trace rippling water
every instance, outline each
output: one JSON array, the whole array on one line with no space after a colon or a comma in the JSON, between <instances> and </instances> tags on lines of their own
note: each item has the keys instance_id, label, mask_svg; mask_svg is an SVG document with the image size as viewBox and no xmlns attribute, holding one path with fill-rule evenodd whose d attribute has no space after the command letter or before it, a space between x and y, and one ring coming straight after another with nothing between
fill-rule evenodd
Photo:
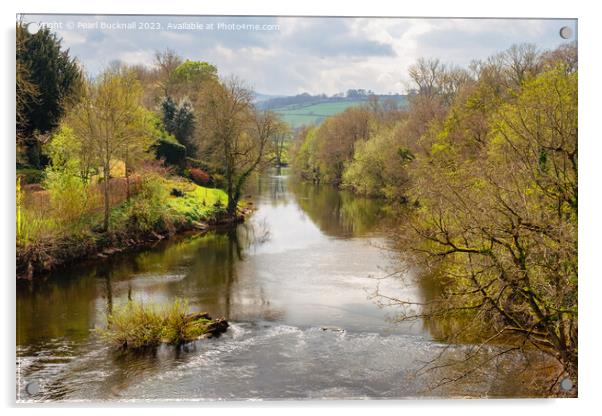
<instances>
[{"instance_id":1,"label":"rippling water","mask_svg":"<svg viewBox=\"0 0 602 416\"><path fill-rule=\"evenodd\" d=\"M18 400L152 400L365 398L509 396L531 395L528 387L521 386L512 372L480 371L470 377L434 390L428 387L447 376L444 370L418 376L416 370L441 353L461 356L464 347L438 344L421 322L394 324L395 308L380 308L373 297L377 291L417 300L424 296L409 276L386 278L392 271L402 270L398 254L389 249L385 231L390 224L380 201L364 199L326 187L316 187L291 181L290 177L273 172L251 184L249 198L256 204L257 212L244 224L233 230L180 237L139 253L123 255L100 264L86 264L51 275L44 282L19 285L17 296L17 332ZM232 325L221 338L195 342L179 348L166 346L143 354L116 354L97 338L93 329L104 326L107 312L130 299L159 303L168 302L177 297L189 299L192 309L228 318Z\"/></svg>"}]
</instances>

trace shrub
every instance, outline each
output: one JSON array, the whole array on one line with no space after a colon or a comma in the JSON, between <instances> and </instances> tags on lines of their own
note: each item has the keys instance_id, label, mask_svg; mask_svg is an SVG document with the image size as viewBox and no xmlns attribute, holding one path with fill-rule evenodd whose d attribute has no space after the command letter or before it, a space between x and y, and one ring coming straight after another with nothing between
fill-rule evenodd
<instances>
[{"instance_id":1,"label":"shrub","mask_svg":"<svg viewBox=\"0 0 602 416\"><path fill-rule=\"evenodd\" d=\"M22 177L22 185L38 184L42 182L44 178L44 171L39 169L31 168L17 168L17 176Z\"/></svg>"},{"instance_id":2,"label":"shrub","mask_svg":"<svg viewBox=\"0 0 602 416\"><path fill-rule=\"evenodd\" d=\"M186 147L179 143L174 140L170 140L165 138L159 138L154 146L157 159L163 159L167 164L180 167L184 167L186 163Z\"/></svg>"},{"instance_id":3,"label":"shrub","mask_svg":"<svg viewBox=\"0 0 602 416\"><path fill-rule=\"evenodd\" d=\"M189 171L190 179L197 184L203 186L212 185L213 181L210 175L204 171L200 169L196 168L191 168Z\"/></svg>"},{"instance_id":4,"label":"shrub","mask_svg":"<svg viewBox=\"0 0 602 416\"><path fill-rule=\"evenodd\" d=\"M164 212L164 206L169 194L165 181L161 176L150 174L142 177L137 195L132 199L128 205L129 210L128 215L129 226L136 230L143 231L147 231L153 229L162 220Z\"/></svg>"},{"instance_id":5,"label":"shrub","mask_svg":"<svg viewBox=\"0 0 602 416\"><path fill-rule=\"evenodd\" d=\"M69 224L77 223L82 218L82 214L86 211L86 207L88 198L88 188L84 183L79 176L74 175L71 171L50 167L46 169L46 176L44 184L49 193L52 212L62 223Z\"/></svg>"},{"instance_id":6,"label":"shrub","mask_svg":"<svg viewBox=\"0 0 602 416\"><path fill-rule=\"evenodd\" d=\"M101 336L111 343L122 348L137 349L155 346L161 343L165 343L177 345L197 339L208 331L211 321L206 314L190 314L187 301L176 299L172 304L162 308L152 304L146 305L140 302L130 301L125 305L114 309L112 313L107 316L107 328L99 331Z\"/></svg>"}]
</instances>

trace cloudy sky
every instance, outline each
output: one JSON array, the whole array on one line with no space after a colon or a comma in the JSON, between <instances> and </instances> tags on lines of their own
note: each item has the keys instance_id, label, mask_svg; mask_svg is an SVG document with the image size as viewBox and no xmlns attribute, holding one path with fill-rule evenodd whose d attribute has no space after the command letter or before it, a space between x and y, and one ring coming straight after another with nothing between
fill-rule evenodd
<instances>
[{"instance_id":1,"label":"cloudy sky","mask_svg":"<svg viewBox=\"0 0 602 416\"><path fill-rule=\"evenodd\" d=\"M33 22L32 30L40 23L51 27L92 76L116 59L131 64L152 65L154 52L170 48L186 59L207 61L217 66L221 77L235 74L244 79L257 91L265 94L288 95L304 92L332 94L354 88L371 89L378 93L404 92L407 81L407 68L420 57L439 58L444 62L464 66L474 59L485 58L518 43L533 43L542 49L550 49L575 39L577 31L576 20L440 19L254 17L138 16L24 15L24 23ZM572 39L563 40L558 31L565 25L572 29Z\"/></svg>"}]
</instances>

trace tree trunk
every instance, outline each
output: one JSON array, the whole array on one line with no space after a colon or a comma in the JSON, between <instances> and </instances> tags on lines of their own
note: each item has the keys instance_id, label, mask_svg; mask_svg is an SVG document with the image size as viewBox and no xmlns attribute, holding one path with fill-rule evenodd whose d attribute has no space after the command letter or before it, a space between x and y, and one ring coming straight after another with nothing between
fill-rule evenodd
<instances>
[{"instance_id":1,"label":"tree trunk","mask_svg":"<svg viewBox=\"0 0 602 416\"><path fill-rule=\"evenodd\" d=\"M235 192L234 193L229 184L228 191L228 199L227 212L229 216L235 216L238 202L238 199Z\"/></svg>"},{"instance_id":2,"label":"tree trunk","mask_svg":"<svg viewBox=\"0 0 602 416\"><path fill-rule=\"evenodd\" d=\"M104 208L104 212L103 231L108 231L109 227L109 217L110 203L109 174L109 168L108 164L105 164L104 169Z\"/></svg>"},{"instance_id":3,"label":"tree trunk","mask_svg":"<svg viewBox=\"0 0 602 416\"><path fill-rule=\"evenodd\" d=\"M129 203L131 194L130 189L129 167L128 159L127 150L126 151L125 169L126 187L126 199Z\"/></svg>"}]
</instances>

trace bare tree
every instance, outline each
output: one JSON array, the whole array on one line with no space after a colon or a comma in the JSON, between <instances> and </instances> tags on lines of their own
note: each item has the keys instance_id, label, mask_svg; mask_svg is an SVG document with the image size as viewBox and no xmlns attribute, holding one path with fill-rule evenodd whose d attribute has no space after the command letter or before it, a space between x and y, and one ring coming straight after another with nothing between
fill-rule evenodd
<instances>
[{"instance_id":1,"label":"bare tree","mask_svg":"<svg viewBox=\"0 0 602 416\"><path fill-rule=\"evenodd\" d=\"M234 77L222 83L212 83L203 92L203 97L199 112L204 127L199 138L199 147L203 153L220 164L223 169L228 199L227 211L229 215L235 215L243 186L250 175L265 161L269 143L280 128L280 123L273 113L256 111L253 105L253 93L238 79Z\"/></svg>"},{"instance_id":2,"label":"bare tree","mask_svg":"<svg viewBox=\"0 0 602 416\"><path fill-rule=\"evenodd\" d=\"M172 92L172 75L177 67L183 63L182 58L174 51L170 49L165 49L167 50L155 52L155 65L157 72L157 84L161 91L163 96L170 96Z\"/></svg>"}]
</instances>

